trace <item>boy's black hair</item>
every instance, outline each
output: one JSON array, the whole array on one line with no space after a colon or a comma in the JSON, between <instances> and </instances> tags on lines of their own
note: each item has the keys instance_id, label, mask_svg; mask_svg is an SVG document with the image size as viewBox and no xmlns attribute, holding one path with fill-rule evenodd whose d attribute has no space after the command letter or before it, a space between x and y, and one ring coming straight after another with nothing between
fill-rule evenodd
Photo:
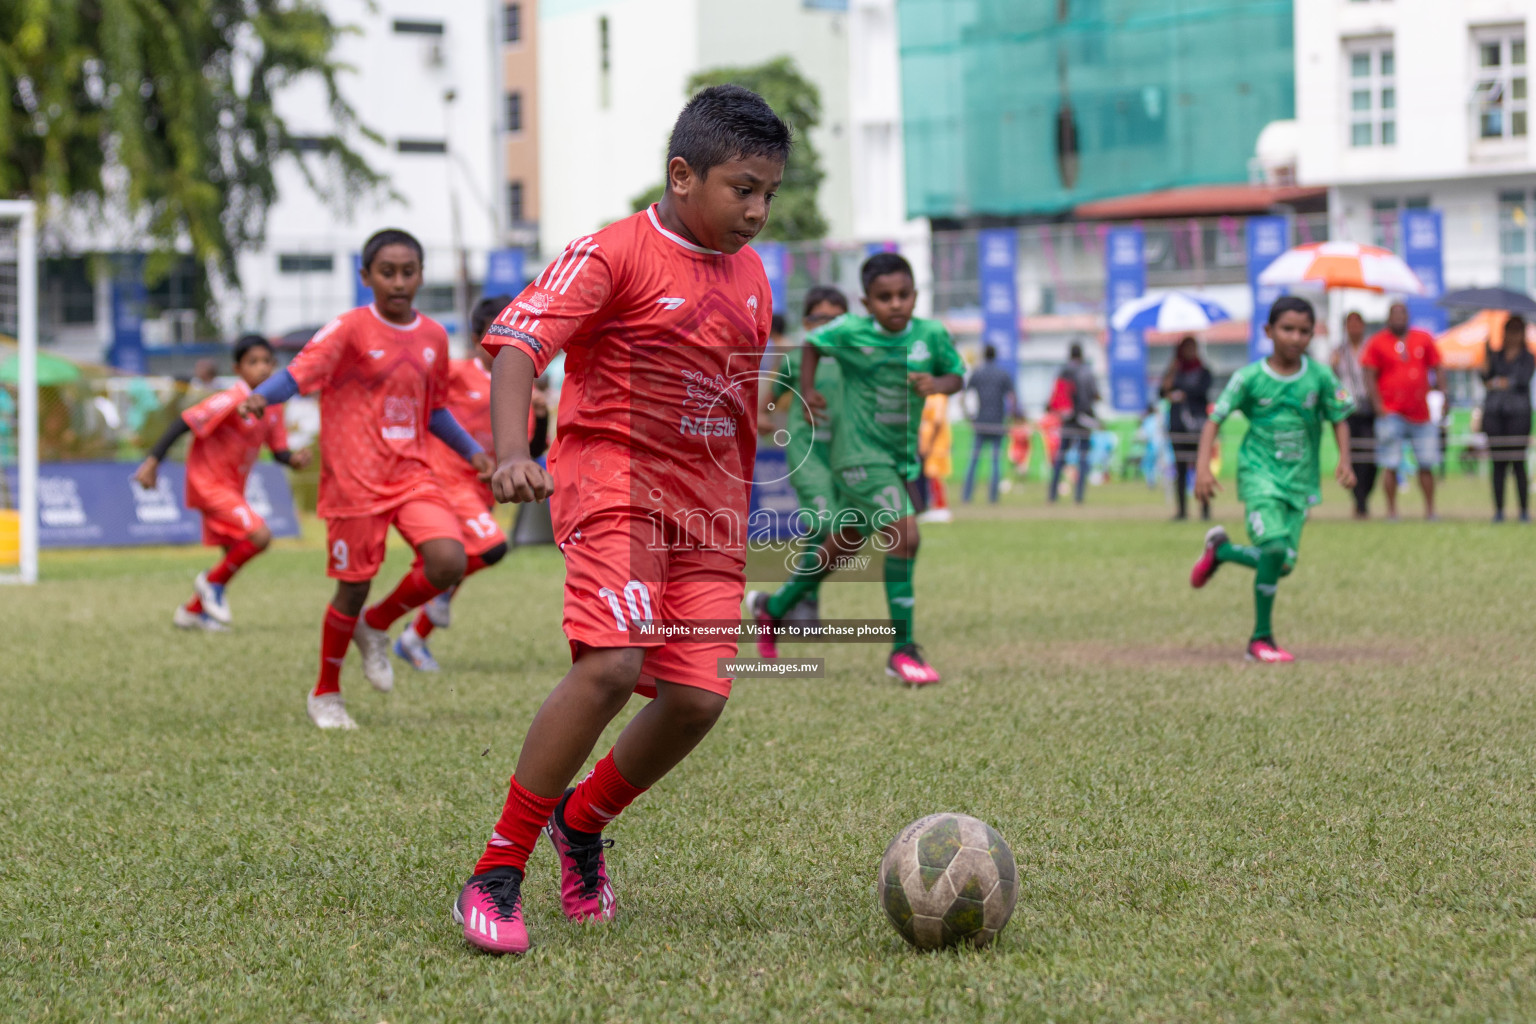
<instances>
[{"instance_id":1,"label":"boy's black hair","mask_svg":"<svg viewBox=\"0 0 1536 1024\"><path fill-rule=\"evenodd\" d=\"M776 312L772 314L771 321L770 331L772 335L784 335L786 327L786 322L784 316L780 313Z\"/></svg>"},{"instance_id":2,"label":"boy's black hair","mask_svg":"<svg viewBox=\"0 0 1536 1024\"><path fill-rule=\"evenodd\" d=\"M786 161L793 144L791 129L759 95L739 85L727 84L704 88L690 99L678 116L670 137L667 162L680 156L701 180L715 167L737 159L761 157Z\"/></svg>"},{"instance_id":3,"label":"boy's black hair","mask_svg":"<svg viewBox=\"0 0 1536 1024\"><path fill-rule=\"evenodd\" d=\"M258 347L266 349L270 355L275 353L274 347L266 338L259 334L247 333L238 338L233 348L233 362L235 366L239 366L246 354Z\"/></svg>"},{"instance_id":4,"label":"boy's black hair","mask_svg":"<svg viewBox=\"0 0 1536 1024\"><path fill-rule=\"evenodd\" d=\"M1077 342L1073 342L1069 348L1069 359L1080 360L1084 358L1084 352L1081 343Z\"/></svg>"},{"instance_id":5,"label":"boy's black hair","mask_svg":"<svg viewBox=\"0 0 1536 1024\"><path fill-rule=\"evenodd\" d=\"M995 360L997 356L997 351L995 346L991 344L985 344L983 350L983 359L987 362L991 362Z\"/></svg>"},{"instance_id":6,"label":"boy's black hair","mask_svg":"<svg viewBox=\"0 0 1536 1024\"><path fill-rule=\"evenodd\" d=\"M827 285L816 285L807 291L804 298L802 316L808 316L816 305L826 302L839 307L846 313L850 308L849 300L841 290L833 286Z\"/></svg>"},{"instance_id":7,"label":"boy's black hair","mask_svg":"<svg viewBox=\"0 0 1536 1024\"><path fill-rule=\"evenodd\" d=\"M915 276L909 262L898 253L882 252L869 257L863 264L860 271L862 287L867 295L876 278L891 274L904 273L915 281Z\"/></svg>"},{"instance_id":8,"label":"boy's black hair","mask_svg":"<svg viewBox=\"0 0 1536 1024\"><path fill-rule=\"evenodd\" d=\"M365 243L362 251L361 267L368 270L380 251L385 246L398 244L408 246L414 249L418 258L418 262L424 264L424 251L420 242L410 233L400 229L387 228L374 233Z\"/></svg>"},{"instance_id":9,"label":"boy's black hair","mask_svg":"<svg viewBox=\"0 0 1536 1024\"><path fill-rule=\"evenodd\" d=\"M1281 316L1288 312L1293 312L1303 314L1315 324L1316 316L1314 308L1308 300L1295 295L1285 295L1276 300L1270 309L1267 322L1270 327L1276 325Z\"/></svg>"},{"instance_id":10,"label":"boy's black hair","mask_svg":"<svg viewBox=\"0 0 1536 1024\"><path fill-rule=\"evenodd\" d=\"M471 314L471 343L478 343L495 320L514 300L512 296L503 294L495 296L482 297L473 308Z\"/></svg>"}]
</instances>

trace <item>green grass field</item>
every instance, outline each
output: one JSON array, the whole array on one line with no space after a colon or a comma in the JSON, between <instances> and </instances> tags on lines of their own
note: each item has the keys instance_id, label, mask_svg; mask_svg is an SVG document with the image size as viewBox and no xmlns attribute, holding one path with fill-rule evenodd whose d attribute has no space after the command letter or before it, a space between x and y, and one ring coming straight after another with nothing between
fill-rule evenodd
<instances>
[{"instance_id":1,"label":"green grass field","mask_svg":"<svg viewBox=\"0 0 1536 1024\"><path fill-rule=\"evenodd\" d=\"M471 954L448 917L449 904L487 836L530 714L568 663L560 622L561 564L553 549L522 550L465 588L453 629L436 640L440 677L401 676L394 696L372 694L352 660L343 679L360 732L322 735L303 716L328 589L318 543L283 542L232 586L238 631L222 636L175 634L167 620L207 555L197 550L49 555L36 589L0 589L0 770L0 1019L60 1021L642 1021L715 1020L1286 1021L1529 1020L1535 1017L1536 694L1528 607L1533 537L1528 528L1484 525L1482 492L1466 482L1451 497L1452 522L1351 524L1334 486L1276 606L1279 637L1304 660L1285 670L1243 666L1252 577L1230 567L1199 593L1185 582L1203 528L1165 522L1162 504L1131 485L1094 490L1088 512L1045 511L1033 492L926 530L917 579L920 638L948 681L913 693L886 680L879 647L825 647L825 680L742 680L715 734L611 831L620 921L577 929L560 919L551 851L541 845L524 892L536 949L521 961ZM934 955L910 951L884 920L872 893L884 845L906 821L943 809L986 818L1013 844L1023 880L1017 913L993 949ZM828 586L824 615L881 616L879 585ZM406 563L397 549L384 575L392 583ZM1229 498L1219 509L1232 528L1241 519Z\"/></svg>"}]
</instances>

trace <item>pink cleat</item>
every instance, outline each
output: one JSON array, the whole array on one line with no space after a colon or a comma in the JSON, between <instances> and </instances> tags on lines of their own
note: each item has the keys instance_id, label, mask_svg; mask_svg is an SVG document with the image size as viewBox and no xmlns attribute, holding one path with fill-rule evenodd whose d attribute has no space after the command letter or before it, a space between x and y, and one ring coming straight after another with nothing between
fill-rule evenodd
<instances>
[{"instance_id":1,"label":"pink cleat","mask_svg":"<svg viewBox=\"0 0 1536 1024\"><path fill-rule=\"evenodd\" d=\"M767 607L769 596L766 592L751 591L746 594L746 603L760 631L755 640L759 657L765 660L773 660L779 657L776 636L781 620L773 618L768 612Z\"/></svg>"},{"instance_id":2,"label":"pink cleat","mask_svg":"<svg viewBox=\"0 0 1536 1024\"><path fill-rule=\"evenodd\" d=\"M605 868L604 850L611 848L613 841L599 838L580 842L574 841L561 822L561 816L566 801L573 790L569 788L544 829L557 853L560 868L562 909L567 918L574 921L610 921L616 916L616 897Z\"/></svg>"},{"instance_id":3,"label":"pink cleat","mask_svg":"<svg viewBox=\"0 0 1536 1024\"><path fill-rule=\"evenodd\" d=\"M908 643L900 648L891 655L886 670L886 675L897 678L910 687L920 687L941 682L941 675L923 657L920 649L916 644Z\"/></svg>"},{"instance_id":4,"label":"pink cleat","mask_svg":"<svg viewBox=\"0 0 1536 1024\"><path fill-rule=\"evenodd\" d=\"M1272 638L1260 638L1250 642L1247 649L1246 660L1269 664L1276 664L1293 663L1295 659L1293 655L1279 647Z\"/></svg>"},{"instance_id":5,"label":"pink cleat","mask_svg":"<svg viewBox=\"0 0 1536 1024\"><path fill-rule=\"evenodd\" d=\"M1191 586L1197 589L1201 588L1214 576L1220 565L1217 559L1217 549L1222 545L1228 543L1228 536L1224 526L1213 526L1207 533L1203 553L1192 569L1190 577Z\"/></svg>"},{"instance_id":6,"label":"pink cleat","mask_svg":"<svg viewBox=\"0 0 1536 1024\"><path fill-rule=\"evenodd\" d=\"M520 889L524 874L513 867L494 869L469 878L453 907L452 914L455 923L462 925L464 937L469 944L492 954L521 954L527 952L531 944L523 919Z\"/></svg>"}]
</instances>

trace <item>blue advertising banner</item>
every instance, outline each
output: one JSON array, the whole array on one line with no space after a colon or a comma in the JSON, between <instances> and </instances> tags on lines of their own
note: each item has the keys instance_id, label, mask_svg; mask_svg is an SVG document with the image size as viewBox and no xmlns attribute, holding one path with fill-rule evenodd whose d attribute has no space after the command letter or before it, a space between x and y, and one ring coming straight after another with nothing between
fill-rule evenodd
<instances>
[{"instance_id":1,"label":"blue advertising banner","mask_svg":"<svg viewBox=\"0 0 1536 1024\"><path fill-rule=\"evenodd\" d=\"M354 296L353 308L370 304L373 300L373 293L371 289L362 283L361 274L362 258L360 253L353 253L352 257Z\"/></svg>"},{"instance_id":2,"label":"blue advertising banner","mask_svg":"<svg viewBox=\"0 0 1536 1024\"><path fill-rule=\"evenodd\" d=\"M1115 411L1142 413L1147 401L1147 356L1144 332L1140 329L1114 330L1111 326L1108 330L1108 351L1110 399ZM1143 230L1139 227L1114 227L1107 232L1105 245L1107 288L1106 323L1123 303L1143 296L1146 280Z\"/></svg>"},{"instance_id":3,"label":"blue advertising banner","mask_svg":"<svg viewBox=\"0 0 1536 1024\"><path fill-rule=\"evenodd\" d=\"M506 294L515 298L528 283L524 273L524 250L517 248L490 250L487 257L487 267L482 288L482 295L489 297Z\"/></svg>"},{"instance_id":4,"label":"blue advertising banner","mask_svg":"<svg viewBox=\"0 0 1536 1024\"><path fill-rule=\"evenodd\" d=\"M788 266L788 250L784 243L766 241L757 243L752 246L761 258L772 292L774 312L784 314L787 308Z\"/></svg>"},{"instance_id":5,"label":"blue advertising banner","mask_svg":"<svg viewBox=\"0 0 1536 1024\"><path fill-rule=\"evenodd\" d=\"M978 259L983 327L983 342L996 347L998 364L1012 374L1017 372L1017 351L1020 338L1019 327L1017 281L1017 230L1011 229L985 229L978 233Z\"/></svg>"},{"instance_id":6,"label":"blue advertising banner","mask_svg":"<svg viewBox=\"0 0 1536 1024\"><path fill-rule=\"evenodd\" d=\"M1441 211L1429 209L1404 209L1401 214L1401 233L1404 260L1426 287L1423 295L1405 297L1412 326L1437 335L1445 331L1448 325L1447 311L1436 302L1444 293L1443 280L1443 228Z\"/></svg>"},{"instance_id":7,"label":"blue advertising banner","mask_svg":"<svg viewBox=\"0 0 1536 1024\"><path fill-rule=\"evenodd\" d=\"M800 501L789 479L786 452L781 448L765 443L757 451L750 499L748 540L756 543L787 540L799 535L795 528Z\"/></svg>"},{"instance_id":8,"label":"blue advertising banner","mask_svg":"<svg viewBox=\"0 0 1536 1024\"><path fill-rule=\"evenodd\" d=\"M131 480L133 465L113 462L45 463L39 468L39 546L46 548L190 544L201 543L201 514L184 508L185 474L182 463L162 464L156 489L146 491ZM261 462L252 468L245 493L252 510L265 519L274 536L297 537L300 529L285 468L274 462Z\"/></svg>"},{"instance_id":9,"label":"blue advertising banner","mask_svg":"<svg viewBox=\"0 0 1536 1024\"><path fill-rule=\"evenodd\" d=\"M1250 319L1250 329L1248 359L1252 362L1265 358L1272 352L1272 346L1264 331L1269 309L1286 291L1282 286L1261 285L1258 280L1261 273L1288 248L1289 224L1284 216L1252 216L1246 220L1246 246L1248 277L1253 309Z\"/></svg>"},{"instance_id":10,"label":"blue advertising banner","mask_svg":"<svg viewBox=\"0 0 1536 1024\"><path fill-rule=\"evenodd\" d=\"M113 339L107 356L111 366L129 374L142 375L148 370L143 334L143 321L148 292L144 280L144 258L140 255L121 257L115 262L110 291Z\"/></svg>"},{"instance_id":11,"label":"blue advertising banner","mask_svg":"<svg viewBox=\"0 0 1536 1024\"><path fill-rule=\"evenodd\" d=\"M866 258L872 256L882 253L900 253L900 245L895 241L888 240L888 241L875 242L866 244L865 248Z\"/></svg>"}]
</instances>

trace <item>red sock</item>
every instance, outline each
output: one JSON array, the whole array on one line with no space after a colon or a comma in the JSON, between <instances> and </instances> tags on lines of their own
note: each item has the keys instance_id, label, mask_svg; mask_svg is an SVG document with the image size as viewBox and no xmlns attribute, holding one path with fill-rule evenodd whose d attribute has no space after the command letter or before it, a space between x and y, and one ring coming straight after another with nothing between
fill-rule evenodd
<instances>
[{"instance_id":1,"label":"red sock","mask_svg":"<svg viewBox=\"0 0 1536 1024\"><path fill-rule=\"evenodd\" d=\"M930 486L930 492L933 499L932 506L935 510L947 508L947 498L944 482L938 478L930 478L929 482Z\"/></svg>"},{"instance_id":2,"label":"red sock","mask_svg":"<svg viewBox=\"0 0 1536 1024\"><path fill-rule=\"evenodd\" d=\"M331 606L327 604L323 625L319 677L313 693L317 696L340 691L339 678L342 666L357 623L357 618L344 615Z\"/></svg>"},{"instance_id":3,"label":"red sock","mask_svg":"<svg viewBox=\"0 0 1536 1024\"><path fill-rule=\"evenodd\" d=\"M433 623L424 610L417 615L412 628L418 637L424 639L430 636L435 627Z\"/></svg>"},{"instance_id":4,"label":"red sock","mask_svg":"<svg viewBox=\"0 0 1536 1024\"><path fill-rule=\"evenodd\" d=\"M409 610L419 606L442 592L427 581L424 570L420 565L415 565L404 577L389 596L364 612L363 619L372 629L385 630Z\"/></svg>"},{"instance_id":5,"label":"red sock","mask_svg":"<svg viewBox=\"0 0 1536 1024\"><path fill-rule=\"evenodd\" d=\"M575 788L563 811L564 824L573 830L590 833L600 832L614 818L647 789L631 785L619 772L610 751Z\"/></svg>"},{"instance_id":6,"label":"red sock","mask_svg":"<svg viewBox=\"0 0 1536 1024\"><path fill-rule=\"evenodd\" d=\"M225 585L245 563L260 553L260 549L248 540L241 540L227 549L224 560L210 571L207 577L209 583Z\"/></svg>"},{"instance_id":7,"label":"red sock","mask_svg":"<svg viewBox=\"0 0 1536 1024\"><path fill-rule=\"evenodd\" d=\"M193 614L203 614L203 608L200 596L194 595L187 603L184 607L187 612Z\"/></svg>"},{"instance_id":8,"label":"red sock","mask_svg":"<svg viewBox=\"0 0 1536 1024\"><path fill-rule=\"evenodd\" d=\"M484 853L475 866L474 874L478 875L493 868L510 867L523 870L540 833L546 824L558 801L558 797L541 797L523 788L513 776L509 782L509 792L501 815Z\"/></svg>"}]
</instances>

